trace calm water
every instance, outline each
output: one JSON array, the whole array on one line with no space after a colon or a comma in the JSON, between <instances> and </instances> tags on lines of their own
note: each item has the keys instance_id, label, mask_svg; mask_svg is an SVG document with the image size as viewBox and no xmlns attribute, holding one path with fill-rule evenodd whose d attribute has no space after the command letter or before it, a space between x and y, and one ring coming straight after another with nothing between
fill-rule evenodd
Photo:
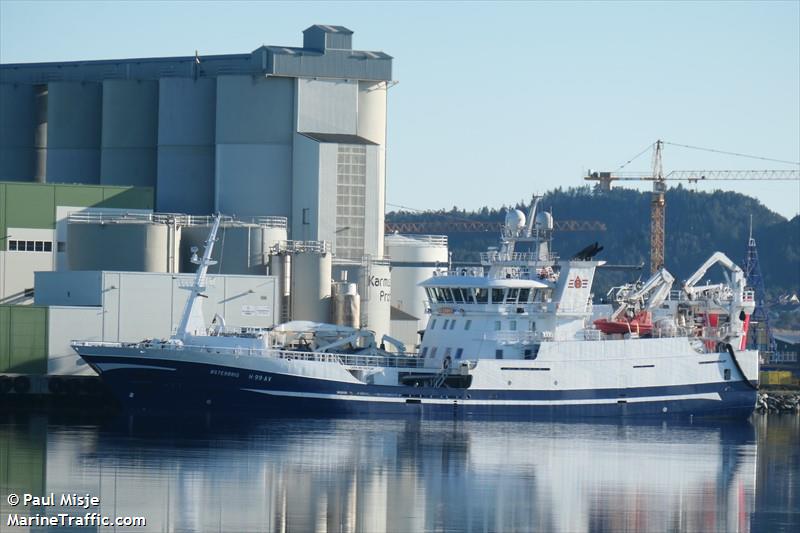
<instances>
[{"instance_id":1,"label":"calm water","mask_svg":"<svg viewBox=\"0 0 800 533\"><path fill-rule=\"evenodd\" d=\"M366 532L469 531L616 531L800 531L800 416L757 416L752 423L629 425L625 424L469 422L381 420L263 420L249 423L215 419L160 420L122 417L104 420L55 418L42 415L7 415L0 418L0 531L67 531L49 527L8 527L8 515L24 509L7 504L7 494L87 493L100 498L99 512L111 516L145 516L146 528L83 528L76 531L362 531ZM25 508L24 513L56 515L63 507Z\"/></svg>"}]
</instances>

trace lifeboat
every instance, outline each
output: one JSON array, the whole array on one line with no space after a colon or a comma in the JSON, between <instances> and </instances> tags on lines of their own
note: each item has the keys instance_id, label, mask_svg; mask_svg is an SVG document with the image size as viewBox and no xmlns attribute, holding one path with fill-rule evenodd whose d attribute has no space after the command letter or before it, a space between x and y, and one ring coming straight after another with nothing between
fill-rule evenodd
<instances>
[{"instance_id":1,"label":"lifeboat","mask_svg":"<svg viewBox=\"0 0 800 533\"><path fill-rule=\"evenodd\" d=\"M610 320L605 318L594 321L594 325L601 331L606 334L621 334L634 333L640 336L651 336L653 328L651 312L646 311L642 311L630 319L626 319Z\"/></svg>"}]
</instances>

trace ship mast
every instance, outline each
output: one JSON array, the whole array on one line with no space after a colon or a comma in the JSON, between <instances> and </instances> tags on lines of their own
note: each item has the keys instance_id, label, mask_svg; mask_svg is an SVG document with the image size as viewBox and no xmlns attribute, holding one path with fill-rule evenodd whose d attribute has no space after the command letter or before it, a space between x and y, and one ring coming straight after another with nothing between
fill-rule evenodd
<instances>
[{"instance_id":1,"label":"ship mast","mask_svg":"<svg viewBox=\"0 0 800 533\"><path fill-rule=\"evenodd\" d=\"M207 287L207 273L208 267L218 263L210 258L222 216L218 212L214 217L211 230L204 244L204 252L202 258L198 259L196 246L192 248L193 255L191 259L192 263L199 265L192 285L183 288L191 291L182 315L180 325L172 339L182 341L198 330L202 330L205 326L202 309L202 299L207 297L204 293Z\"/></svg>"}]
</instances>

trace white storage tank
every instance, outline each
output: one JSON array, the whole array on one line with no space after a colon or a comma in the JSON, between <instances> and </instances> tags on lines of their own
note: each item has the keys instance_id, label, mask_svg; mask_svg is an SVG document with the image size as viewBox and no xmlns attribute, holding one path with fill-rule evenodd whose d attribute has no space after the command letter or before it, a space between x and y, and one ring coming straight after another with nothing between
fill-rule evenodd
<instances>
[{"instance_id":1,"label":"white storage tank","mask_svg":"<svg viewBox=\"0 0 800 533\"><path fill-rule=\"evenodd\" d=\"M335 324L355 328L360 328L360 297L357 284L347 281L346 272L342 280L333 284L333 317L332 322Z\"/></svg>"},{"instance_id":2,"label":"white storage tank","mask_svg":"<svg viewBox=\"0 0 800 533\"><path fill-rule=\"evenodd\" d=\"M426 306L425 290L418 284L431 277L437 268L446 268L448 264L448 242L446 236L438 235L414 235L390 234L385 237L386 254L390 257L392 269L392 306L417 318L419 322L418 329L423 329L427 326L428 316L425 312Z\"/></svg>"},{"instance_id":3,"label":"white storage tank","mask_svg":"<svg viewBox=\"0 0 800 533\"><path fill-rule=\"evenodd\" d=\"M332 255L323 242L319 247L314 247L309 243L305 243L305 249L301 249L292 254L291 261L292 268L291 279L291 308L292 320L304 320L327 323L331 323L331 292L332 280L331 275Z\"/></svg>"},{"instance_id":4,"label":"white storage tank","mask_svg":"<svg viewBox=\"0 0 800 533\"><path fill-rule=\"evenodd\" d=\"M337 260L333 268L335 278L341 279L342 273L346 272L347 279L357 281L358 293L360 297L361 313L360 326L367 329L374 331L378 342L384 334L390 334L392 283L390 262L386 259L375 259L366 256L362 261Z\"/></svg>"},{"instance_id":5,"label":"white storage tank","mask_svg":"<svg viewBox=\"0 0 800 533\"><path fill-rule=\"evenodd\" d=\"M137 214L121 214L105 215L101 213L74 213L69 219L67 229L67 261L69 270L156 272L177 272L180 235L180 223L169 215Z\"/></svg>"},{"instance_id":6,"label":"white storage tank","mask_svg":"<svg viewBox=\"0 0 800 533\"><path fill-rule=\"evenodd\" d=\"M257 217L249 219L224 221L220 227L217 243L214 250L214 259L219 262L210 268L210 272L225 274L237 274L266 275L270 251L277 243L287 240L287 219L283 217ZM191 247L195 246L201 249L208 234L211 221L210 217L189 217L189 225L182 231L181 250L181 272L194 272L197 267L188 260L191 256Z\"/></svg>"}]
</instances>

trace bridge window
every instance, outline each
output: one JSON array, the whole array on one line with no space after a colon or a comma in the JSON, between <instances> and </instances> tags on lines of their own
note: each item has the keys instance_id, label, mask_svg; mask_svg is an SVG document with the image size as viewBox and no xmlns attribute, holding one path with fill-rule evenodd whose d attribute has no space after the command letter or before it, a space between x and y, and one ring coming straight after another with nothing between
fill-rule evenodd
<instances>
[{"instance_id":1,"label":"bridge window","mask_svg":"<svg viewBox=\"0 0 800 533\"><path fill-rule=\"evenodd\" d=\"M463 348L457 348L456 352L455 359L461 359L463 354Z\"/></svg>"},{"instance_id":2,"label":"bridge window","mask_svg":"<svg viewBox=\"0 0 800 533\"><path fill-rule=\"evenodd\" d=\"M479 288L476 292L476 302L479 304L484 304L488 303L488 290L484 288Z\"/></svg>"},{"instance_id":3,"label":"bridge window","mask_svg":"<svg viewBox=\"0 0 800 533\"><path fill-rule=\"evenodd\" d=\"M506 303L516 303L519 292L519 289L513 288L512 289L508 289L507 292L505 300Z\"/></svg>"},{"instance_id":4,"label":"bridge window","mask_svg":"<svg viewBox=\"0 0 800 533\"><path fill-rule=\"evenodd\" d=\"M504 299L504 289L493 288L492 291L492 303L496 304L501 303L503 303Z\"/></svg>"},{"instance_id":5,"label":"bridge window","mask_svg":"<svg viewBox=\"0 0 800 533\"><path fill-rule=\"evenodd\" d=\"M452 303L454 302L452 293L450 289L448 288L444 288L443 290L442 288L444 299L444 301L448 303Z\"/></svg>"},{"instance_id":6,"label":"bridge window","mask_svg":"<svg viewBox=\"0 0 800 533\"><path fill-rule=\"evenodd\" d=\"M435 289L430 288L426 288L426 292L429 299L432 303L437 303L437 300L436 293Z\"/></svg>"},{"instance_id":7,"label":"bridge window","mask_svg":"<svg viewBox=\"0 0 800 533\"><path fill-rule=\"evenodd\" d=\"M530 294L530 289L528 288L523 288L519 289L519 295L518 300L520 303L524 303L528 302Z\"/></svg>"},{"instance_id":8,"label":"bridge window","mask_svg":"<svg viewBox=\"0 0 800 533\"><path fill-rule=\"evenodd\" d=\"M462 292L462 289L458 288L453 288L452 291L455 303L464 303L464 296Z\"/></svg>"},{"instance_id":9,"label":"bridge window","mask_svg":"<svg viewBox=\"0 0 800 533\"><path fill-rule=\"evenodd\" d=\"M469 330L471 326L472 320L466 320L464 330Z\"/></svg>"}]
</instances>

